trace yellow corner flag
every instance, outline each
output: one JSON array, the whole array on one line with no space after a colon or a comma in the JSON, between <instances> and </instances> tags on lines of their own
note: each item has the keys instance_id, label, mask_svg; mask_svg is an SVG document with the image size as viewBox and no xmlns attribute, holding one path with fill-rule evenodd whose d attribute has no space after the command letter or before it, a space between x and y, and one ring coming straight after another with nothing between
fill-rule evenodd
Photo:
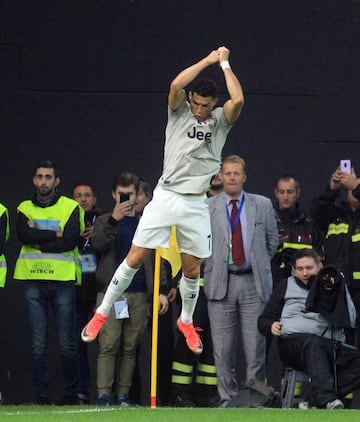
<instances>
[{"instance_id":1,"label":"yellow corner flag","mask_svg":"<svg viewBox=\"0 0 360 422\"><path fill-rule=\"evenodd\" d=\"M180 271L181 265L181 259L179 250L176 237L176 227L172 225L171 229L171 233L169 243L169 248L159 248L158 251L160 256L171 264L173 278Z\"/></svg>"},{"instance_id":2,"label":"yellow corner flag","mask_svg":"<svg viewBox=\"0 0 360 422\"><path fill-rule=\"evenodd\" d=\"M172 225L169 244L169 248L160 248L156 250L155 257L154 279L153 300L153 310L152 333L151 362L151 375L150 402L151 408L156 408L157 404L157 361L158 339L158 318L159 300L160 278L160 263L161 257L170 263L172 270L173 277L180 271L181 265L181 259L176 238L176 227Z\"/></svg>"}]
</instances>

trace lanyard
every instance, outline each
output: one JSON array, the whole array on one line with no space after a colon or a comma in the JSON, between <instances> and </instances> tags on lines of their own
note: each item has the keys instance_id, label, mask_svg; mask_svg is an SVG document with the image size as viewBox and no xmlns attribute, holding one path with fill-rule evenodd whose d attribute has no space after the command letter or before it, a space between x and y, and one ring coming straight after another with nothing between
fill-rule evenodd
<instances>
[{"instance_id":1,"label":"lanyard","mask_svg":"<svg viewBox=\"0 0 360 422\"><path fill-rule=\"evenodd\" d=\"M89 246L90 246L90 238L89 238L87 239L86 240L86 241L83 246L83 250L84 249ZM92 226L94 225L96 218L96 213L93 217L91 225Z\"/></svg>"},{"instance_id":2,"label":"lanyard","mask_svg":"<svg viewBox=\"0 0 360 422\"><path fill-rule=\"evenodd\" d=\"M228 221L230 229L230 231L232 234L234 230L236 225L240 219L240 216L243 208L245 197L244 195L243 195L240 202L240 205L234 220L235 221L231 222L231 218L229 212L228 206L226 206L227 216Z\"/></svg>"}]
</instances>

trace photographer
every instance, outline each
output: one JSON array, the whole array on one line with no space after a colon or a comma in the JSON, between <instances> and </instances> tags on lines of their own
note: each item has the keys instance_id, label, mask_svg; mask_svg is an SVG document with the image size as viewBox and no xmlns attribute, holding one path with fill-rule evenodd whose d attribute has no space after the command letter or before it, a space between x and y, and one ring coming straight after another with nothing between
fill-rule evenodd
<instances>
[{"instance_id":1,"label":"photographer","mask_svg":"<svg viewBox=\"0 0 360 422\"><path fill-rule=\"evenodd\" d=\"M308 249L298 250L294 257L294 275L285 280L276 288L258 321L258 329L264 335L272 334L278 338L279 353L284 365L306 372L311 379L310 392L310 405L330 409L342 409L344 405L342 399L350 392L360 387L360 352L344 343L345 337L342 329L355 327L355 310L341 273L336 270L335 276L333 267L323 267L319 256L314 250Z\"/></svg>"}]
</instances>

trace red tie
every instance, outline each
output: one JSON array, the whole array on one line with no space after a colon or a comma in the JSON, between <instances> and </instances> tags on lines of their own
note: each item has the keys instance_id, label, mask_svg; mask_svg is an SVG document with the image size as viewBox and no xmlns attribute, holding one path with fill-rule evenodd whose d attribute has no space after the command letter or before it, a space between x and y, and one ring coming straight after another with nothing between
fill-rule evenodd
<instances>
[{"instance_id":1,"label":"red tie","mask_svg":"<svg viewBox=\"0 0 360 422\"><path fill-rule=\"evenodd\" d=\"M237 223L235 227L233 227L232 236L232 253L233 263L238 266L241 266L245 261L245 256L242 236L242 232L240 218L239 218ZM231 217L231 221L233 225L235 219L238 212L237 204L237 200L231 200L232 206Z\"/></svg>"}]
</instances>

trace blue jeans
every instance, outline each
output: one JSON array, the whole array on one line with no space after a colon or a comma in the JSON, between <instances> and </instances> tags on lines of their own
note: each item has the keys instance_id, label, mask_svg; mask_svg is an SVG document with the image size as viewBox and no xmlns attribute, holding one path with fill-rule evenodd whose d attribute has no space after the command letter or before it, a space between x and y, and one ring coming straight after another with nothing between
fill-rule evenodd
<instances>
[{"instance_id":1,"label":"blue jeans","mask_svg":"<svg viewBox=\"0 0 360 422\"><path fill-rule=\"evenodd\" d=\"M25 288L25 299L28 309L32 346L32 355L34 378L34 384L37 394L44 397L49 397L48 343L48 310L50 305L54 314L60 351L62 359L64 384L64 394L69 395L75 395L77 391L77 385L78 381L76 345L74 331L75 301L75 285L71 282L51 282L27 281Z\"/></svg>"}]
</instances>

